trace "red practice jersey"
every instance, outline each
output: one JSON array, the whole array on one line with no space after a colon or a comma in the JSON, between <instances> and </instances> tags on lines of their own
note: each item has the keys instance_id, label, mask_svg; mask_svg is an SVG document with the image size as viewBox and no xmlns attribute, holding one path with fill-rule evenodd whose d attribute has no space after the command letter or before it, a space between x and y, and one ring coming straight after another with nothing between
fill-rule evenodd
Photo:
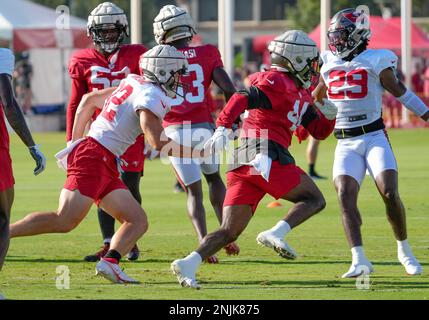
<instances>
[{"instance_id":1,"label":"red practice jersey","mask_svg":"<svg viewBox=\"0 0 429 320\"><path fill-rule=\"evenodd\" d=\"M95 90L99 90L118 85L120 81L126 77L129 73L139 74L139 59L141 55L147 51L146 46L134 44L135 45L123 45L107 58L102 54L93 48L86 49L76 52L70 60L69 65L69 73L72 80L72 90L67 112L67 141L71 140L74 120L76 110L81 99L84 94Z\"/></svg>"},{"instance_id":2,"label":"red practice jersey","mask_svg":"<svg viewBox=\"0 0 429 320\"><path fill-rule=\"evenodd\" d=\"M9 150L9 136L6 125L4 112L3 110L3 106L0 102L0 148Z\"/></svg>"},{"instance_id":3,"label":"red practice jersey","mask_svg":"<svg viewBox=\"0 0 429 320\"><path fill-rule=\"evenodd\" d=\"M185 121L190 121L193 123L213 123L210 110L211 104L208 99L211 99L210 94L210 85L213 79L213 72L215 68L224 66L218 49L212 45L204 45L202 46L183 48L179 50L184 53L188 61L188 74L180 78L186 89L179 88L178 94L173 101L171 111L165 117L163 123L164 127L177 124L181 124Z\"/></svg>"},{"instance_id":4,"label":"red practice jersey","mask_svg":"<svg viewBox=\"0 0 429 320\"><path fill-rule=\"evenodd\" d=\"M309 108L313 108L313 100L311 93L308 89L298 88L292 79L286 73L271 69L273 70L252 74L249 78L250 86L255 86L265 94L271 102L271 109L250 109L243 125L241 137L248 138L254 138L259 137L271 140L278 143L287 149L290 145L292 136L295 130L300 126L303 116ZM247 108L247 99L242 100L242 95L236 93L230 100L227 105L221 113L217 121L217 126L224 126L230 128L233 121L239 114ZM310 122L307 128L314 137L320 139L326 138L332 131L335 121L328 121L319 111L315 110L318 116Z\"/></svg>"}]
</instances>

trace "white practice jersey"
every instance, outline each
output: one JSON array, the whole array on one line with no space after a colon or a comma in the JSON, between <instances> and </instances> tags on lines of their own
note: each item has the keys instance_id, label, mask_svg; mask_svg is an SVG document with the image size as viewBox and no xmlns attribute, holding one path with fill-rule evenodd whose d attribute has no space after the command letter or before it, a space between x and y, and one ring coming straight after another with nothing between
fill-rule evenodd
<instances>
[{"instance_id":1,"label":"white practice jersey","mask_svg":"<svg viewBox=\"0 0 429 320\"><path fill-rule=\"evenodd\" d=\"M106 101L100 114L92 124L88 133L88 136L92 137L114 154L119 157L126 151L129 146L135 143L137 136L142 133L139 117L137 111L143 109L147 109L151 111L162 120L171 107L171 100L160 87L152 83L146 81L140 76L134 74L130 74L120 82L119 86Z\"/></svg>"},{"instance_id":2,"label":"white practice jersey","mask_svg":"<svg viewBox=\"0 0 429 320\"><path fill-rule=\"evenodd\" d=\"M0 74L8 74L12 76L14 69L15 58L11 50L6 48L0 48Z\"/></svg>"},{"instance_id":3,"label":"white practice jersey","mask_svg":"<svg viewBox=\"0 0 429 320\"><path fill-rule=\"evenodd\" d=\"M338 111L335 128L340 129L350 128L362 126L375 121L381 117L382 107L382 95L384 90L381 85L379 76L380 72L387 68L396 68L398 58L391 50L379 50L367 49L354 58L352 61L345 61L335 56L332 52L328 51L322 52L321 56L323 63L321 70L321 74L325 83L328 88L327 94L329 99L337 106Z\"/></svg>"}]
</instances>

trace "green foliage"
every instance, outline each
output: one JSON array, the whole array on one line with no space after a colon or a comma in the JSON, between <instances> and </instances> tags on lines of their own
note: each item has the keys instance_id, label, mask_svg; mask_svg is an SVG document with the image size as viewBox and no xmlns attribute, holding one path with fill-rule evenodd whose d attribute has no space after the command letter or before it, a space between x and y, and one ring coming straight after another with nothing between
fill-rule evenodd
<instances>
[{"instance_id":1,"label":"green foliage","mask_svg":"<svg viewBox=\"0 0 429 320\"><path fill-rule=\"evenodd\" d=\"M291 27L302 30L308 32L312 31L320 22L320 0L307 0L303 1L297 1L297 5L293 7L289 6L286 11L286 15L288 19L290 19L292 23ZM367 5L369 8L372 15L381 15L379 7L375 4L373 0L336 0L331 2L331 17L337 12L343 9L350 8L355 8L360 5Z\"/></svg>"}]
</instances>

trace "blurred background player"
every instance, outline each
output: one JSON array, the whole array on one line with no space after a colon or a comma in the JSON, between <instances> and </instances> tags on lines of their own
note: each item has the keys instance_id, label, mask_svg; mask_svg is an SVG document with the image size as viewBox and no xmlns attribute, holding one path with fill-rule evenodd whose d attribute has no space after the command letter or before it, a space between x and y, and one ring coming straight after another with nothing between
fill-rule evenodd
<instances>
[{"instance_id":1,"label":"blurred background player","mask_svg":"<svg viewBox=\"0 0 429 320\"><path fill-rule=\"evenodd\" d=\"M385 89L398 99L404 106L427 122L429 118L429 110L422 100L404 86L395 74L398 59L394 53L388 50L378 50L366 49L371 34L368 17L354 9L346 9L339 12L332 18L328 33L329 44L331 51L326 51L321 54L323 61L320 82L315 91L326 90L329 98L338 108L338 112L334 134L338 140L334 158L333 173L334 182L342 214L342 220L347 239L352 251L352 263L350 269L341 277L346 278L358 276L363 273L372 273L373 267L364 252L360 228L362 221L357 205L358 193L366 171L370 173L385 204L387 217L392 227L397 243L397 253L398 259L409 275L417 275L422 273L422 267L413 254L407 240L407 235L405 209L398 192L398 170L396 160L389 142L381 114L381 97Z\"/></svg>"},{"instance_id":2,"label":"blurred background player","mask_svg":"<svg viewBox=\"0 0 429 320\"><path fill-rule=\"evenodd\" d=\"M104 2L96 7L90 14L88 18L87 33L93 40L95 48L91 48L79 51L71 58L69 65L69 71L72 82L71 96L67 111L67 142L71 140L72 130L77 107L83 95L90 92L116 86L130 73L139 74L138 59L147 49L142 45L137 44L129 45L121 45L124 38L128 36L128 23L127 18L122 9L110 2ZM141 196L139 188L140 180L143 173L144 157L144 137L142 134L121 158L121 165L122 169L121 178L136 200L141 204ZM98 207L98 217L104 244L100 251L84 257L84 261L93 262L98 260L108 252L111 239L115 231L115 219ZM128 260L137 260L140 253L136 244L128 254ZM93 117L93 121L99 113L98 109Z\"/></svg>"},{"instance_id":3,"label":"blurred background player","mask_svg":"<svg viewBox=\"0 0 429 320\"><path fill-rule=\"evenodd\" d=\"M21 55L21 59L16 63L14 75L17 101L22 108L25 115L31 110L31 103L32 95L31 88L32 66L29 61L29 53L24 51Z\"/></svg>"},{"instance_id":4,"label":"blurred background player","mask_svg":"<svg viewBox=\"0 0 429 320\"><path fill-rule=\"evenodd\" d=\"M10 228L11 238L49 233L66 233L76 228L85 217L94 202L120 221L121 225L112 238L110 249L96 265L96 273L115 283L134 283L139 282L124 273L119 266L120 260L147 230L148 226L146 213L119 177L117 157L123 154L144 131L153 149L160 150L168 144L171 148L167 151L189 156L194 154L192 149L178 145L168 139L161 140L162 129L161 120L170 109L171 97L175 96L181 73L186 72L187 64L186 57L172 46L162 45L153 48L141 57L140 64L144 77L134 74L130 74L120 82L118 88L113 87L85 94L78 107L72 134L72 143L56 155L62 167L67 170L67 178L60 195L59 206L57 212L35 212L12 224ZM96 108L102 108L102 112L92 124L88 134L84 137L85 128ZM195 152L200 157L202 152Z\"/></svg>"},{"instance_id":5,"label":"blurred background player","mask_svg":"<svg viewBox=\"0 0 429 320\"><path fill-rule=\"evenodd\" d=\"M185 54L189 62L188 75L181 78L185 89L179 88L179 92L172 104L172 109L165 117L163 123L167 136L176 142L191 146L203 145L212 135L215 127L211 114L211 97L210 86L213 80L223 92L227 101L234 94L235 90L233 83L224 69L220 54L217 48L211 45L189 46L193 36L196 32L192 18L184 9L173 5L167 5L162 8L154 20L154 33L155 39L158 44L164 43L172 45ZM225 186L219 174L219 156L212 156L201 161L197 159L187 159L172 157L170 159L179 180L186 190L188 213L197 234L200 243L205 236L207 230L201 178L201 170L204 175L208 184L210 201L220 223L222 219L222 208L225 195ZM227 254L238 254L240 248L235 244L231 244L225 247ZM206 260L211 263L218 263L217 257L213 256Z\"/></svg>"},{"instance_id":6,"label":"blurred background player","mask_svg":"<svg viewBox=\"0 0 429 320\"><path fill-rule=\"evenodd\" d=\"M180 284L185 287L200 288L194 274L201 262L217 252L225 245L236 240L246 227L255 212L259 202L267 193L277 199L281 198L295 203L285 218L281 220L271 229L257 235L257 242L276 251L282 257L288 259L296 259L296 254L283 239L289 231L302 223L325 207L324 197L312 179L296 165L293 157L288 150L293 133L301 123L317 139L323 139L330 135L335 125L336 107L325 98L321 104L317 102L319 110L313 107L313 99L309 90L311 76L318 71L319 53L316 44L303 31L291 30L275 38L267 48L271 54L271 67L268 71L256 73L249 77L250 89L235 93L221 113L216 123L218 127L212 138L206 142L213 150L222 150L228 143L228 128L232 127L233 122L245 109L249 109L249 115L244 121L241 133L242 145L234 151L234 160L227 174L227 193L225 198L222 225L218 230L206 236L198 249L183 259L175 260L170 267L176 275Z\"/></svg>"},{"instance_id":7,"label":"blurred background player","mask_svg":"<svg viewBox=\"0 0 429 320\"><path fill-rule=\"evenodd\" d=\"M11 50L4 48L0 48L0 269L1 271L9 245L9 228L11 208L14 200L14 179L12 169L12 162L9 150L9 137L5 121L5 116L13 129L28 148L31 155L36 162L36 167L33 174L37 175L45 169L46 160L43 154L35 143L26 123L21 109L14 95L12 84L12 76L14 68L14 56Z\"/></svg>"}]
</instances>

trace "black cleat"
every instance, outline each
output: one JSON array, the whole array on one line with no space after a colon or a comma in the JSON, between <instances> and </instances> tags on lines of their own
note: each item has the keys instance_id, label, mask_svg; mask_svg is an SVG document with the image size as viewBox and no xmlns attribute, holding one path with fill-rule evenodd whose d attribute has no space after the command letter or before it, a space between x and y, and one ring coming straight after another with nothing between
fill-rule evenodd
<instances>
[{"instance_id":1,"label":"black cleat","mask_svg":"<svg viewBox=\"0 0 429 320\"><path fill-rule=\"evenodd\" d=\"M89 262L96 262L106 255L109 250L110 246L110 243L105 243L101 249L97 252L91 255L86 256L84 257L84 261Z\"/></svg>"},{"instance_id":2,"label":"black cleat","mask_svg":"<svg viewBox=\"0 0 429 320\"><path fill-rule=\"evenodd\" d=\"M140 251L136 243L134 246L127 255L127 259L130 261L134 261L138 259L140 255Z\"/></svg>"}]
</instances>

